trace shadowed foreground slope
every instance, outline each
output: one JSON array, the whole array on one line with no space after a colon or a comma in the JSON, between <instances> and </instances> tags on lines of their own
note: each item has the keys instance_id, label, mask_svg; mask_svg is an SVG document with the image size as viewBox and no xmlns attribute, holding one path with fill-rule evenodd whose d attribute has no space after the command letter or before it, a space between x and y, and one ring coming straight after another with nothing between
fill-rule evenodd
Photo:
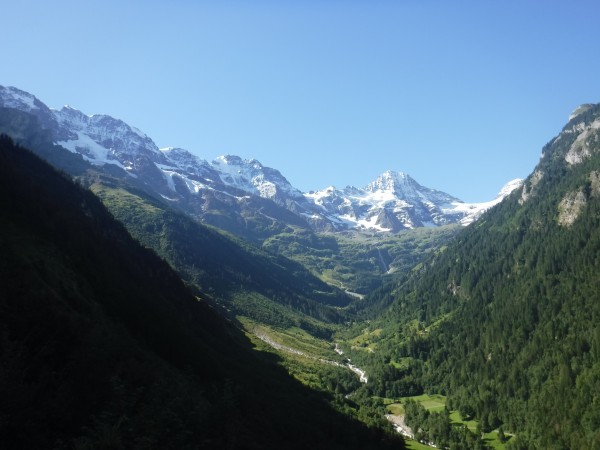
<instances>
[{"instance_id":1,"label":"shadowed foreground slope","mask_svg":"<svg viewBox=\"0 0 600 450\"><path fill-rule=\"evenodd\" d=\"M0 141L0 268L2 279L0 293L0 448L384 448L399 444L375 430L371 430L332 411L326 402L291 379L267 356L252 351L241 333L214 313L210 306L196 300L166 263L134 241L93 194L71 182L35 156L3 137Z\"/></svg>"}]
</instances>

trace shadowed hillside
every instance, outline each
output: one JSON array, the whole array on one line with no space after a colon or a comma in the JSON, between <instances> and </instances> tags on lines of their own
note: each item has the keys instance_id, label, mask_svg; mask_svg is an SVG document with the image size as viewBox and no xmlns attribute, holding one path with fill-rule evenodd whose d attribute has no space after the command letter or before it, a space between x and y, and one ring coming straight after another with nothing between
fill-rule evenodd
<instances>
[{"instance_id":1,"label":"shadowed hillside","mask_svg":"<svg viewBox=\"0 0 600 450\"><path fill-rule=\"evenodd\" d=\"M2 282L0 286L0 447L5 448L250 448L386 448L400 443L333 412L323 400L291 379L273 364L272 356L255 353L238 330L220 318L205 302L196 300L169 266L151 251L134 242L92 193L78 186L27 151L14 145L7 137L0 138L0 237Z\"/></svg>"}]
</instances>

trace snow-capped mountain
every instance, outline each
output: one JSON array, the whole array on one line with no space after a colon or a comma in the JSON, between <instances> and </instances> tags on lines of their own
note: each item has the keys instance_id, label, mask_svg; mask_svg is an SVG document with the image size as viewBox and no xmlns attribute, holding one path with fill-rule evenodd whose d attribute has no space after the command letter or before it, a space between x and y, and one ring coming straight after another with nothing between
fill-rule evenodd
<instances>
[{"instance_id":1,"label":"snow-capped mountain","mask_svg":"<svg viewBox=\"0 0 600 450\"><path fill-rule=\"evenodd\" d=\"M308 193L304 195L321 208L324 214L333 220L344 222L348 228L385 231L398 231L402 229L429 226L439 226L453 223L470 224L486 210L498 203L520 185L521 180L513 180L505 186L493 201L482 203L466 203L446 193L424 187L408 175L401 172L386 171L363 189L348 187L342 190L329 187L321 191Z\"/></svg>"},{"instance_id":2,"label":"snow-capped mountain","mask_svg":"<svg viewBox=\"0 0 600 450\"><path fill-rule=\"evenodd\" d=\"M34 112L39 110L48 109L46 105L44 104L31 94L13 87L0 87L0 103L3 108L12 108L24 111L25 112Z\"/></svg>"},{"instance_id":3,"label":"snow-capped mountain","mask_svg":"<svg viewBox=\"0 0 600 450\"><path fill-rule=\"evenodd\" d=\"M146 135L139 130L130 126L124 122L107 115L95 115L89 116L67 105L61 109L53 111L60 127L70 132L70 138L56 143L75 153L80 153L89 161L94 164L115 164L130 172L135 169L137 159L141 157L149 158L153 163L168 163L153 141Z\"/></svg>"},{"instance_id":4,"label":"snow-capped mountain","mask_svg":"<svg viewBox=\"0 0 600 450\"><path fill-rule=\"evenodd\" d=\"M227 185L234 186L249 193L265 198L284 203L290 199L297 200L303 199L302 193L291 185L285 177L277 170L268 167L264 167L260 162L254 159L250 160L245 160L237 156L228 155L219 157L212 162L212 166L219 172L221 181Z\"/></svg>"},{"instance_id":5,"label":"snow-capped mountain","mask_svg":"<svg viewBox=\"0 0 600 450\"><path fill-rule=\"evenodd\" d=\"M464 214L459 223L464 226L466 226L472 223L480 217L484 212L502 201L515 190L523 186L524 180L519 178L510 181L504 185L493 200L487 202L475 203L467 203L461 202L457 203L453 203L453 211L460 214Z\"/></svg>"},{"instance_id":6,"label":"snow-capped mountain","mask_svg":"<svg viewBox=\"0 0 600 450\"><path fill-rule=\"evenodd\" d=\"M520 184L513 182L493 201L481 204L467 204L448 194L421 186L408 175L400 172L387 171L363 189L351 187L339 190L332 187L317 192L303 193L291 185L278 170L263 166L258 160L249 160L231 155L222 156L210 162L200 158L182 148L169 148L159 149L149 136L124 122L107 115L87 115L67 105L59 110L51 109L31 94L12 87L0 87L0 107L14 109L34 116L41 127L51 132L53 142L95 166L120 170L147 190L182 210L210 223L232 230L253 220L262 223L261 228L272 228L276 221L281 228L290 225L301 226L322 231L336 231L352 229L395 232L403 229L456 223L469 224L485 210L498 202ZM225 222L226 218L234 223Z\"/></svg>"},{"instance_id":7,"label":"snow-capped mountain","mask_svg":"<svg viewBox=\"0 0 600 450\"><path fill-rule=\"evenodd\" d=\"M0 107L14 109L31 115L37 121L38 125L47 130L52 130L53 134L56 139L67 139L72 136L63 132L65 131L61 129L55 116L52 110L30 93L18 89L13 87L4 87L0 86Z\"/></svg>"}]
</instances>

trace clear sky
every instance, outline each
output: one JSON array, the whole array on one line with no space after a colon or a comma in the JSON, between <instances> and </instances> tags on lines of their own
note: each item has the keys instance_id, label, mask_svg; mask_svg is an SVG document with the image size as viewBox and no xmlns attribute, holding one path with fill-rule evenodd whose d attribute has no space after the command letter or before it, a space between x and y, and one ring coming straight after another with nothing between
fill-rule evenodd
<instances>
[{"instance_id":1,"label":"clear sky","mask_svg":"<svg viewBox=\"0 0 600 450\"><path fill-rule=\"evenodd\" d=\"M160 146L178 146L209 160L223 154L235 154L280 170L293 185L304 191L350 185L363 187L385 170L405 171L423 185L444 191L467 201L491 200L506 181L529 174L537 162L543 145L558 133L578 104L600 102L600 4L597 0L529 1L363 0L220 0L210 1L174 0L32 1L5 1L2 7L0 84L31 92L53 109L68 104L88 114L103 113L119 118L147 133Z\"/></svg>"}]
</instances>

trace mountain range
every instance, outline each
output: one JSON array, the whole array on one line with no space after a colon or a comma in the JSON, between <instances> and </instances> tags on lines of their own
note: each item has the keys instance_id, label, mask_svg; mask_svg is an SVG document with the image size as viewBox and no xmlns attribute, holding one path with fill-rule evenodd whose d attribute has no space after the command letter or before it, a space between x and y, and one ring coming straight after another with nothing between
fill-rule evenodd
<instances>
[{"instance_id":1,"label":"mountain range","mask_svg":"<svg viewBox=\"0 0 600 450\"><path fill-rule=\"evenodd\" d=\"M204 222L247 237L263 237L260 231L276 222L282 230L287 226L301 227L315 231L333 231L362 230L372 232L393 232L420 227L432 227L456 223L468 226L486 210L499 202L521 184L521 180L514 180L506 184L495 199L484 203L466 203L446 193L422 186L407 174L388 170L364 188L348 187L340 190L333 187L304 193L290 184L278 170L264 166L258 161L228 154L209 162L182 148L159 148L148 135L122 121L107 115L87 115L67 105L59 110L51 109L30 93L11 87L0 87L0 107L15 109L35 116L40 124L51 136L51 140L91 164L127 174L164 201Z\"/></svg>"}]
</instances>

